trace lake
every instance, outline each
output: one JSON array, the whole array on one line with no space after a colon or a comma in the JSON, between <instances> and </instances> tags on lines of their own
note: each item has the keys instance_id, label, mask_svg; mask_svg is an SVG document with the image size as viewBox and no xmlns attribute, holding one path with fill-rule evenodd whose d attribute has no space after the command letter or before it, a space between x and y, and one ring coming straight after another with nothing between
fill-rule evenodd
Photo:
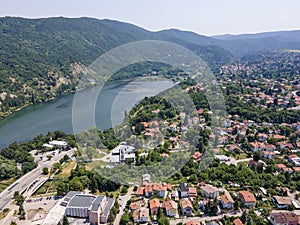
<instances>
[{"instance_id":1,"label":"lake","mask_svg":"<svg viewBox=\"0 0 300 225\"><path fill-rule=\"evenodd\" d=\"M45 103L29 106L0 121L0 149L15 141L20 142L31 140L34 137L39 134L45 134L49 131L53 131L60 130L70 134L73 133L72 118L72 107L74 94L60 96L57 100ZM175 85L175 83L169 80L161 79L151 80L142 78L131 81L118 81L104 86L97 100L95 108L95 119L97 127L102 130L111 127L120 123L124 118L125 111L129 112L134 105L146 96L153 96ZM95 94L97 88L88 88L78 93L84 99L81 101L88 101L91 96ZM83 130L89 128L83 121L80 127ZM85 113L83 109L80 113Z\"/></svg>"}]
</instances>

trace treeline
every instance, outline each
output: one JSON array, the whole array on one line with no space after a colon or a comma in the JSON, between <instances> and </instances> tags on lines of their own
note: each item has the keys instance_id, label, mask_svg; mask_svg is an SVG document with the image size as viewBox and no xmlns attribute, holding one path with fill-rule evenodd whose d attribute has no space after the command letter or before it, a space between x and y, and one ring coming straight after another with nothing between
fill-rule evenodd
<instances>
[{"instance_id":1,"label":"treeline","mask_svg":"<svg viewBox=\"0 0 300 225\"><path fill-rule=\"evenodd\" d=\"M71 175L66 179L61 180L57 180L55 181L55 185L57 192L58 195L65 195L67 192L72 191L82 191L85 189L89 189L92 193L101 192L112 192L117 190L120 188L120 184L115 183L103 177L98 173L93 170L91 171L86 170L83 166L77 166L73 171L72 169Z\"/></svg>"},{"instance_id":2,"label":"treeline","mask_svg":"<svg viewBox=\"0 0 300 225\"><path fill-rule=\"evenodd\" d=\"M73 135L68 135L60 131L56 131L54 132L50 132L46 135L41 134L36 137L31 141L22 143L15 142L4 148L0 152L0 181L6 179L22 175L27 173L33 169L36 168L37 164L34 160L34 157L30 153L30 151L34 150L47 151L47 149L41 146L45 143L47 143L51 140L66 140L72 148L76 146L76 144ZM17 163L21 164L21 171L17 167Z\"/></svg>"}]
</instances>

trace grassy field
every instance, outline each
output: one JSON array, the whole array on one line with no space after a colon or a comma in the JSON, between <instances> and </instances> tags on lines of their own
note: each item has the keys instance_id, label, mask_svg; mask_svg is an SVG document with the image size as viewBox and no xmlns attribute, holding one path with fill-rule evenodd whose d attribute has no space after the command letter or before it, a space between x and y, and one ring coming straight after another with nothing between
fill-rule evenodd
<instances>
[{"instance_id":1,"label":"grassy field","mask_svg":"<svg viewBox=\"0 0 300 225\"><path fill-rule=\"evenodd\" d=\"M12 178L10 179L1 181L0 184L0 192L1 192L14 182L16 181L16 178Z\"/></svg>"},{"instance_id":2,"label":"grassy field","mask_svg":"<svg viewBox=\"0 0 300 225\"><path fill-rule=\"evenodd\" d=\"M7 215L11 210L12 209L6 209L0 212L0 220L6 217Z\"/></svg>"},{"instance_id":3,"label":"grassy field","mask_svg":"<svg viewBox=\"0 0 300 225\"><path fill-rule=\"evenodd\" d=\"M62 171L54 176L54 178L65 178L69 177L70 174L76 163L75 161L67 161L62 167Z\"/></svg>"},{"instance_id":4,"label":"grassy field","mask_svg":"<svg viewBox=\"0 0 300 225\"><path fill-rule=\"evenodd\" d=\"M48 181L43 184L36 192L35 194L34 192L35 197L37 195L41 195L46 194L47 189L48 191L48 193L52 193L56 192L56 189L54 183L48 180Z\"/></svg>"}]
</instances>

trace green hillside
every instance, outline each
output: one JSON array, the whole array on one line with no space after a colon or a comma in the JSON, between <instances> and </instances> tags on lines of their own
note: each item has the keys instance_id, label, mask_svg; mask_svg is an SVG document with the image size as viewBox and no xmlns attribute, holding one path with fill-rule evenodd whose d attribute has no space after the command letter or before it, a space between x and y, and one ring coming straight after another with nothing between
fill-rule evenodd
<instances>
[{"instance_id":1,"label":"green hillside","mask_svg":"<svg viewBox=\"0 0 300 225\"><path fill-rule=\"evenodd\" d=\"M74 90L77 82L81 74L85 71L87 66L102 54L111 49L120 45L134 41L151 39L168 40L168 38L127 23L108 20L100 20L88 18L77 18L73 19L65 18L30 19L6 17L0 19L0 47L1 51L0 60L0 77L1 81L0 88L0 118L9 114L18 108L27 104L43 102L54 98L58 95L64 93ZM207 47L190 43L186 40L176 39L173 42L183 45L199 54L211 63L222 63L231 59L233 55L223 49L211 46ZM128 77L123 72L121 77ZM121 78L116 76L116 79Z\"/></svg>"}]
</instances>

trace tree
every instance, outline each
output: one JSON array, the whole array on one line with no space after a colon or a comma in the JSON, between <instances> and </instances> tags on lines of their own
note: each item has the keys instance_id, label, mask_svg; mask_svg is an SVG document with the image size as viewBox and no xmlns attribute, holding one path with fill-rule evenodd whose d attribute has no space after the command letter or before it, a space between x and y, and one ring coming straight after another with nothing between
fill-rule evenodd
<instances>
[{"instance_id":1,"label":"tree","mask_svg":"<svg viewBox=\"0 0 300 225\"><path fill-rule=\"evenodd\" d=\"M169 219L165 216L161 216L158 220L158 224L161 225L170 225L170 223Z\"/></svg>"},{"instance_id":2,"label":"tree","mask_svg":"<svg viewBox=\"0 0 300 225\"><path fill-rule=\"evenodd\" d=\"M261 152L260 151L256 151L255 153L254 151L253 158L254 161L259 161L261 158Z\"/></svg>"},{"instance_id":3,"label":"tree","mask_svg":"<svg viewBox=\"0 0 300 225\"><path fill-rule=\"evenodd\" d=\"M16 199L15 197L16 205L20 206L23 205L25 199L23 195L22 194L18 194L20 195L17 195Z\"/></svg>"},{"instance_id":4,"label":"tree","mask_svg":"<svg viewBox=\"0 0 300 225\"><path fill-rule=\"evenodd\" d=\"M57 181L56 183L56 187L57 195L61 195L61 196L66 194L67 193L69 188L68 187L68 183L66 182L61 181Z\"/></svg>"},{"instance_id":5,"label":"tree","mask_svg":"<svg viewBox=\"0 0 300 225\"><path fill-rule=\"evenodd\" d=\"M247 220L247 214L246 210L244 211L243 212L241 216L241 220L244 224Z\"/></svg>"},{"instance_id":6,"label":"tree","mask_svg":"<svg viewBox=\"0 0 300 225\"><path fill-rule=\"evenodd\" d=\"M235 202L234 200L234 209L237 210L240 208L240 201L236 200Z\"/></svg>"},{"instance_id":7,"label":"tree","mask_svg":"<svg viewBox=\"0 0 300 225\"><path fill-rule=\"evenodd\" d=\"M129 223L130 219L128 214L124 213L122 216L120 221L120 225L127 225Z\"/></svg>"},{"instance_id":8,"label":"tree","mask_svg":"<svg viewBox=\"0 0 300 225\"><path fill-rule=\"evenodd\" d=\"M26 219L25 215L26 215L23 205L20 205L19 208L19 212L18 213L20 221L21 220L25 220Z\"/></svg>"},{"instance_id":9,"label":"tree","mask_svg":"<svg viewBox=\"0 0 300 225\"><path fill-rule=\"evenodd\" d=\"M18 224L14 221L12 221L11 220L10 225L16 225Z\"/></svg>"},{"instance_id":10,"label":"tree","mask_svg":"<svg viewBox=\"0 0 300 225\"><path fill-rule=\"evenodd\" d=\"M69 225L69 222L67 216L65 216L63 217L63 221L62 225Z\"/></svg>"},{"instance_id":11,"label":"tree","mask_svg":"<svg viewBox=\"0 0 300 225\"><path fill-rule=\"evenodd\" d=\"M80 177L74 177L71 181L70 179L69 185L69 189L75 191L83 191L84 187L81 182L79 178Z\"/></svg>"},{"instance_id":12,"label":"tree","mask_svg":"<svg viewBox=\"0 0 300 225\"><path fill-rule=\"evenodd\" d=\"M49 171L47 167L44 167L42 170L44 175L48 175Z\"/></svg>"}]
</instances>

